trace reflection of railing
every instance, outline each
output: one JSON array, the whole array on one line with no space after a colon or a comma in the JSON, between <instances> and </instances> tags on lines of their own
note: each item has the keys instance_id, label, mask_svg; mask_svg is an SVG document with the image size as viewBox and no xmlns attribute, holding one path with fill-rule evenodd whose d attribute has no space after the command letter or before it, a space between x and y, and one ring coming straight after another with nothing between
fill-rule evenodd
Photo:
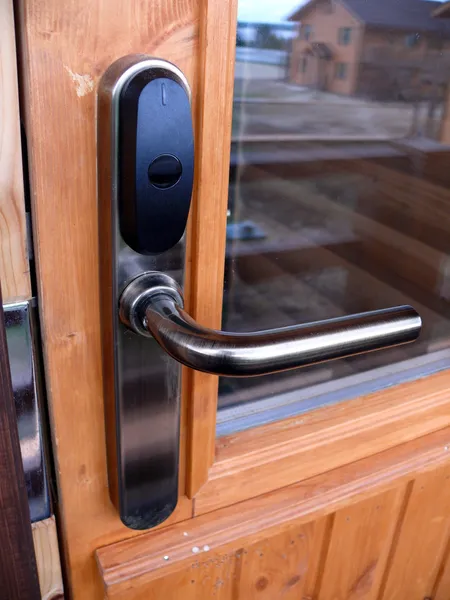
<instances>
[{"instance_id":1,"label":"reflection of railing","mask_svg":"<svg viewBox=\"0 0 450 600\"><path fill-rule=\"evenodd\" d=\"M439 139L442 120L444 115L441 86L418 86L414 89L405 85L398 85L402 92L401 101L380 101L349 98L340 98L336 96L322 93L315 95L309 91L298 91L295 97L280 97L284 88L277 89L271 88L270 92L278 94L274 97L256 97L238 96L234 98L233 123L233 141L278 142L329 141L386 141L421 136L431 139Z\"/></svg>"},{"instance_id":2,"label":"reflection of railing","mask_svg":"<svg viewBox=\"0 0 450 600\"><path fill-rule=\"evenodd\" d=\"M305 387L305 373L280 381L265 381L248 388L240 389L230 394L231 400L224 394L220 399L220 408L218 412L216 433L218 437L229 435L238 431L252 428L298 415L302 413L334 403L338 400L350 400L394 385L421 378L448 368L449 351L445 349L388 365L338 378L333 378L333 371L323 369L322 373L317 371L309 374L311 385Z\"/></svg>"},{"instance_id":3,"label":"reflection of railing","mask_svg":"<svg viewBox=\"0 0 450 600\"><path fill-rule=\"evenodd\" d=\"M236 61L241 62L257 63L278 66L284 66L288 59L288 52L283 50L262 49L250 47L236 47Z\"/></svg>"},{"instance_id":4,"label":"reflection of railing","mask_svg":"<svg viewBox=\"0 0 450 600\"><path fill-rule=\"evenodd\" d=\"M364 49L362 56L362 62L380 65L395 66L409 66L418 68L418 61L422 60L422 55L419 55L410 50L408 51L400 49L393 49L389 47L368 47Z\"/></svg>"},{"instance_id":5,"label":"reflection of railing","mask_svg":"<svg viewBox=\"0 0 450 600\"><path fill-rule=\"evenodd\" d=\"M448 346L448 305L443 300L443 265L447 259L447 209L449 204L447 159L449 148L427 142L425 146L406 142L397 144L305 145L289 151L276 146L244 150L244 158L235 152L230 181L238 184L239 212L259 224L266 232L266 239L245 241L228 246L228 298L224 313L233 316L233 301L236 315L248 325L252 318L251 306L258 301L258 318L286 320L287 325L292 316L290 303L286 312L275 312L266 290L276 288L275 294L298 299L302 291L309 293L307 310L346 312L355 302L376 303L383 297L398 297L406 301L422 304L427 330L418 349L419 354ZM220 422L221 434L237 424L227 420L237 415L245 421L246 409L236 411L236 403L264 398L260 405L252 405L251 420L256 412L266 421L272 409L289 412L297 401L315 397L310 388L304 394L295 388L305 386L305 381L280 379L271 384L276 387L234 387L228 397L222 392L221 407L232 402L234 413L223 417ZM386 370L362 375L369 365L359 362L355 375L342 381L342 398L351 395L353 386L367 393L368 385L379 386L384 377L393 377L392 365L402 357L398 354ZM443 355L412 358L413 378L423 370L440 368L440 360L447 368L449 353L446 349ZM320 371L321 382L334 378L333 382L324 384L335 401L338 385L335 379L348 374L341 363L339 371ZM404 361L397 372L403 377L410 365ZM327 284L323 286L321 276L326 272ZM253 292L247 305L249 287ZM381 366L382 360L369 366ZM317 384L317 379L306 385Z\"/></svg>"},{"instance_id":6,"label":"reflection of railing","mask_svg":"<svg viewBox=\"0 0 450 600\"><path fill-rule=\"evenodd\" d=\"M450 50L441 51L435 50L428 50L425 52L419 52L409 49L402 49L387 47L368 47L363 50L361 62L369 65L383 67L393 69L419 71L429 71L434 72L440 71L442 76L442 71L450 68Z\"/></svg>"},{"instance_id":7,"label":"reflection of railing","mask_svg":"<svg viewBox=\"0 0 450 600\"><path fill-rule=\"evenodd\" d=\"M350 134L344 134L340 136L325 134L300 133L298 134L240 134L232 136L232 143L265 143L288 142L325 142L334 143L357 142L383 142L394 141L404 139L404 135L395 139L392 135L382 134L372 134L368 135Z\"/></svg>"},{"instance_id":8,"label":"reflection of railing","mask_svg":"<svg viewBox=\"0 0 450 600\"><path fill-rule=\"evenodd\" d=\"M399 352L387 358L371 356L371 362L346 363L304 374L307 378L278 379L265 382L264 386L244 384L226 388L227 382L222 382L218 428L221 435L242 427L263 423L279 417L287 417L337 399L346 399L448 367L448 305L442 301L442 265L447 253L440 246L440 239L445 241L448 203L446 160L447 153L421 153L420 178L417 169L418 163L399 147L382 144L356 144L348 146L302 148L290 160L275 147L271 157L261 149L245 156L246 167L239 163L238 177L240 205L238 209L266 230L266 239L228 244L227 259L228 288L225 297L225 313L232 323L232 318L244 319L247 327L252 326L252 307L258 305L257 317L266 326L270 323L290 324L299 297L307 297L306 310L314 315L345 314L350 306L370 306L385 297L422 305L427 330L414 354ZM272 297L287 297L286 310L273 311ZM253 402L250 407L236 407L240 402ZM432 356L421 356L432 351Z\"/></svg>"}]
</instances>

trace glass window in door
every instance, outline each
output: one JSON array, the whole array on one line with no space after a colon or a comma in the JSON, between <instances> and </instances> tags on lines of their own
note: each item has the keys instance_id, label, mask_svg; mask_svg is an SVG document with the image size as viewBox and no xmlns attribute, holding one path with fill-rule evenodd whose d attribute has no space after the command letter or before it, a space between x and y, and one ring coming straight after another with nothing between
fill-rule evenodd
<instances>
[{"instance_id":1,"label":"glass window in door","mask_svg":"<svg viewBox=\"0 0 450 600\"><path fill-rule=\"evenodd\" d=\"M325 404L346 400L450 367L450 9L443 4L422 0L287 0L240 0L237 33L223 317L223 329L243 332L282 327L410 303L423 317L423 333L415 344L256 379L220 379L218 433L226 433L301 413Z\"/></svg>"}]
</instances>

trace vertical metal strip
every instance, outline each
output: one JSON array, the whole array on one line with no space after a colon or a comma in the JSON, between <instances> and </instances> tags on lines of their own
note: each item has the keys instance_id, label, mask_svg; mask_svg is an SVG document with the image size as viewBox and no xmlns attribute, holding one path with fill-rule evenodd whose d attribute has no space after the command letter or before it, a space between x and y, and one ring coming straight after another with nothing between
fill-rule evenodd
<instances>
[{"instance_id":1,"label":"vertical metal strip","mask_svg":"<svg viewBox=\"0 0 450 600\"><path fill-rule=\"evenodd\" d=\"M34 300L3 305L8 352L22 458L30 511L31 521L35 522L51 517L51 508L44 445L39 398L42 394L39 388L38 363L35 345L36 341L36 336L34 314Z\"/></svg>"},{"instance_id":2,"label":"vertical metal strip","mask_svg":"<svg viewBox=\"0 0 450 600\"><path fill-rule=\"evenodd\" d=\"M138 55L120 59L110 67L103 77L99 87L97 144L98 166L100 282L102 330L104 392L110 494L124 524L132 529L147 529L164 521L174 510L178 497L179 426L180 416L180 366L164 352L152 338L141 337L127 329L119 320L119 298L126 285L137 276L149 271L162 271L170 274L179 284L183 284L185 252L184 238L170 250L160 255L145 256L132 251L121 237L118 218L119 120L119 98L122 89L133 76L144 70L170 78L183 86L190 99L190 92L186 79L178 69L165 61Z\"/></svg>"}]
</instances>

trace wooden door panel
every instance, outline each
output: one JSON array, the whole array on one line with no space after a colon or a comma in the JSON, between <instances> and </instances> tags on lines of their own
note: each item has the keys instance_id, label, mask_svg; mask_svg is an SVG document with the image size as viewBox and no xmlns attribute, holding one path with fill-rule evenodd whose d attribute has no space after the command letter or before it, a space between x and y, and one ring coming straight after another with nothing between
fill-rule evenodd
<instances>
[{"instance_id":1,"label":"wooden door panel","mask_svg":"<svg viewBox=\"0 0 450 600\"><path fill-rule=\"evenodd\" d=\"M281 597L285 600L312 597L316 588L328 525L328 519L324 518L302 525L251 544L238 547L227 552L210 554L209 545L198 547L197 559L193 554L193 559L187 568L171 573L161 573L161 577L154 581L151 586L141 585L132 579L130 583L108 589L107 598L142 600L177 600L181 598L189 600L207 599L228 600L240 598L247 600L270 600Z\"/></svg>"},{"instance_id":2,"label":"wooden door panel","mask_svg":"<svg viewBox=\"0 0 450 600\"><path fill-rule=\"evenodd\" d=\"M447 544L446 550L444 555L444 559L439 570L432 596L433 600L448 600L449 595L450 591L450 539Z\"/></svg>"},{"instance_id":3,"label":"wooden door panel","mask_svg":"<svg viewBox=\"0 0 450 600\"><path fill-rule=\"evenodd\" d=\"M148 584L143 584L140 578L111 582L106 588L106 597L118 600L151 600L161 598L168 600L183 598L199 600L213 598L224 600L274 600L278 599L353 600L388 598L419 600L426 598L447 599L450 593L448 577L440 580L437 596L431 594L437 583L437 572L443 565L443 554L432 549L448 543L448 528L438 532L436 527L427 537L422 553L419 541L424 521L417 509L421 501L412 496L405 484L394 489L333 513L327 517L298 526L294 526L252 544L244 544L227 552L215 552L209 557L209 549L199 548L198 558L192 560L180 570L161 569L158 577ZM426 474L419 478L419 484L432 487L439 480L441 484L446 480L448 468L437 473ZM408 560L404 549L408 546L410 557L418 550L418 559ZM403 520L403 508L411 505L410 517ZM393 552L398 557L391 562ZM426 560L418 563L426 555Z\"/></svg>"},{"instance_id":4,"label":"wooden door panel","mask_svg":"<svg viewBox=\"0 0 450 600\"><path fill-rule=\"evenodd\" d=\"M282 597L287 600L295 600L299 598L313 596L315 590L323 556L323 551L328 541L328 535L330 524L330 519L326 517L299 526L295 526L284 532L276 534L261 541L239 549L236 553L240 560L239 568L234 572L238 591L238 597L250 600L270 600L277 597Z\"/></svg>"},{"instance_id":5,"label":"wooden door panel","mask_svg":"<svg viewBox=\"0 0 450 600\"><path fill-rule=\"evenodd\" d=\"M417 477L412 484L403 520L400 527L399 536L388 569L387 583L382 596L383 600L403 600L404 598L421 600L432 595L438 573L444 559L450 531L450 467L445 468ZM450 595L450 588L445 591Z\"/></svg>"},{"instance_id":6,"label":"wooden door panel","mask_svg":"<svg viewBox=\"0 0 450 600\"><path fill-rule=\"evenodd\" d=\"M422 439L382 453L262 497L209 513L177 525L99 549L97 556L107 598L179 598L182 590L186 597L199 599L217 597L227 600L255 598L312 598L316 600L341 600L394 598L422 600L438 586L442 597L450 593L446 571L446 548L449 540L448 491L450 456L447 450L450 430L444 430ZM402 452L409 458L402 464Z\"/></svg>"},{"instance_id":7,"label":"wooden door panel","mask_svg":"<svg viewBox=\"0 0 450 600\"><path fill-rule=\"evenodd\" d=\"M387 564L389 552L405 497L406 485L404 485L339 511L334 516L332 534L329 545L320 593L320 600L376 600Z\"/></svg>"},{"instance_id":8,"label":"wooden door panel","mask_svg":"<svg viewBox=\"0 0 450 600\"><path fill-rule=\"evenodd\" d=\"M196 600L214 598L225 600L271 600L275 598L286 600L296 600L300 598L313 598L319 582L324 554L328 542L329 518L321 518L249 544L236 547L224 552L210 552L211 547L205 545L198 547L194 545L191 550L193 558L186 567L171 573L170 568L161 570L161 575L150 584L144 584L138 579L123 580L107 587L106 597L118 600L150 600L163 598L167 600L190 599ZM168 564L171 558L169 553L167 561Z\"/></svg>"},{"instance_id":9,"label":"wooden door panel","mask_svg":"<svg viewBox=\"0 0 450 600\"><path fill-rule=\"evenodd\" d=\"M114 581L110 578L105 597L123 600L192 598L196 600L214 598L225 600L264 600L308 598L316 600L354 600L386 598L416 599L431 598L437 575L443 559L442 554L432 551L432 544L440 545L443 537L448 543L448 530L430 535L425 546L428 558L417 570L419 560L425 555L419 551L418 561L408 561L403 552L397 553L396 548L412 543L409 553L413 555L418 545L422 520L420 513L416 512L416 501L410 497L406 484L333 513L329 516L298 526L294 526L253 543L242 545L225 552L216 549L209 555L210 547L200 547L197 556L178 570L170 573L170 566L160 569L159 576L144 585L140 577ZM416 517L403 521L402 509L411 499L415 506L411 513ZM449 598L450 590L441 579L438 598ZM421 476L421 485L436 483L436 473ZM446 477L446 472L438 472L441 483ZM393 551L399 558L391 562ZM169 553L167 563L172 559Z\"/></svg>"}]
</instances>

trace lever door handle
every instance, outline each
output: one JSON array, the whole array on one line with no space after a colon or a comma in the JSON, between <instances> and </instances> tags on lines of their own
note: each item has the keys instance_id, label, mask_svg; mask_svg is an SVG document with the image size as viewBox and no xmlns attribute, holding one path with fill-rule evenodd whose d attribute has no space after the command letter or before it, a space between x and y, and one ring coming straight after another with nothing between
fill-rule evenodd
<instances>
[{"instance_id":1,"label":"lever door handle","mask_svg":"<svg viewBox=\"0 0 450 600\"><path fill-rule=\"evenodd\" d=\"M122 322L137 333L146 336L151 335L172 358L193 369L226 377L249 377L269 374L390 347L414 341L420 334L422 323L419 314L410 306L402 306L311 323L252 333L235 333L212 330L201 326L184 311L181 289L172 278L162 273L151 272L143 274L130 283L120 298L120 314Z\"/></svg>"},{"instance_id":2,"label":"lever door handle","mask_svg":"<svg viewBox=\"0 0 450 600\"><path fill-rule=\"evenodd\" d=\"M415 341L421 329L421 319L414 309L407 306L276 330L245 334L216 331L198 325L184 310L181 286L184 279L185 230L193 188L195 152L190 100L191 92L185 75L174 65L162 59L141 55L132 55L117 60L104 73L98 88L97 126L100 279L104 400L110 495L124 524L132 529L148 529L162 522L173 512L178 500L181 363L198 370L230 377L258 376Z\"/></svg>"}]
</instances>

